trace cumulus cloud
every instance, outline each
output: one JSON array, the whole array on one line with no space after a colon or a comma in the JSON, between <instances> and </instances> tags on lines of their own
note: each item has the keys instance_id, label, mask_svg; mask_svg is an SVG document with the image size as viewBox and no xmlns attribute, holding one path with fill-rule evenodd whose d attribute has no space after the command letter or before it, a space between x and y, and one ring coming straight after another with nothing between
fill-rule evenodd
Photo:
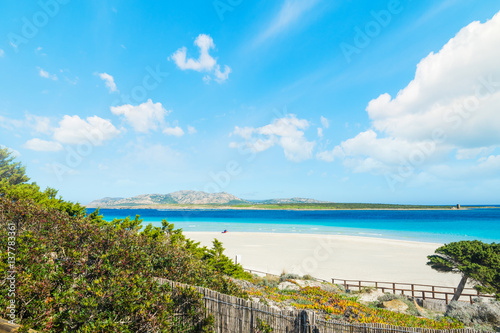
<instances>
[{"instance_id":1,"label":"cumulus cloud","mask_svg":"<svg viewBox=\"0 0 500 333\"><path fill-rule=\"evenodd\" d=\"M110 121L97 116L89 117L86 120L82 119L77 115L73 116L65 115L59 123L59 127L55 128L53 136L58 142L70 144L77 144L89 142L96 146L100 145L105 141L113 138L120 134L120 132Z\"/></svg>"},{"instance_id":2,"label":"cumulus cloud","mask_svg":"<svg viewBox=\"0 0 500 333\"><path fill-rule=\"evenodd\" d=\"M43 78L45 78L53 80L58 80L58 79L57 75L53 74L50 74L50 73L46 71L41 68L37 68L39 69L39 75Z\"/></svg>"},{"instance_id":3,"label":"cumulus cloud","mask_svg":"<svg viewBox=\"0 0 500 333\"><path fill-rule=\"evenodd\" d=\"M441 159L448 159L451 152L456 151L455 160L475 158L492 152L492 148L500 146L500 113L497 108L500 103L500 49L500 12L486 23L473 22L462 29L436 53L431 53L419 62L413 80L393 97L385 93L369 102L366 110L372 123L372 128L360 133L356 136L343 142L331 150L318 153L317 158L330 162L340 157L347 166L359 172L387 172L399 168L405 163L417 168Z\"/></svg>"},{"instance_id":4,"label":"cumulus cloud","mask_svg":"<svg viewBox=\"0 0 500 333\"><path fill-rule=\"evenodd\" d=\"M167 135L171 135L173 136L180 137L184 135L184 131L178 126L174 126L176 127L168 127L164 128L162 132Z\"/></svg>"},{"instance_id":5,"label":"cumulus cloud","mask_svg":"<svg viewBox=\"0 0 500 333\"><path fill-rule=\"evenodd\" d=\"M286 158L292 161L297 162L310 159L315 145L315 141L308 141L305 137L304 132L309 126L309 122L304 119L298 119L295 115L291 114L282 118L276 119L270 124L258 128L248 127L239 128L237 125L231 135L240 137L244 139L245 143L233 142L229 143L231 148L246 147L255 152L262 152L276 145L282 147Z\"/></svg>"},{"instance_id":6,"label":"cumulus cloud","mask_svg":"<svg viewBox=\"0 0 500 333\"><path fill-rule=\"evenodd\" d=\"M116 84L115 84L113 76L110 75L106 73L99 73L97 74L105 83L105 84L108 88L110 93L117 92L118 92L118 90Z\"/></svg>"},{"instance_id":7,"label":"cumulus cloud","mask_svg":"<svg viewBox=\"0 0 500 333\"><path fill-rule=\"evenodd\" d=\"M164 109L161 103L153 103L150 98L148 101L136 106L128 104L109 108L114 115L123 115L128 123L133 127L136 132L147 133L151 130L157 130L159 126L163 128L164 122L164 117L171 112Z\"/></svg>"},{"instance_id":8,"label":"cumulus cloud","mask_svg":"<svg viewBox=\"0 0 500 333\"><path fill-rule=\"evenodd\" d=\"M41 151L52 152L59 151L63 149L63 147L59 142L53 141L48 141L37 138L33 138L33 139L27 141L23 146L24 148L37 151Z\"/></svg>"},{"instance_id":9,"label":"cumulus cloud","mask_svg":"<svg viewBox=\"0 0 500 333\"><path fill-rule=\"evenodd\" d=\"M189 126L187 126L188 132L188 134L196 134L197 132L196 128L192 126L187 125Z\"/></svg>"},{"instance_id":10,"label":"cumulus cloud","mask_svg":"<svg viewBox=\"0 0 500 333\"><path fill-rule=\"evenodd\" d=\"M177 50L171 57L171 58L181 70L194 70L200 72L207 72L212 73L215 79L219 83L221 83L228 79L231 69L228 65L224 65L224 71L221 71L220 66L217 62L217 60L210 55L210 50L216 48L212 38L208 35L204 34L200 34L195 40L194 44L199 48L200 54L198 59L187 58L187 48L183 47ZM212 78L208 75L204 75L203 80L208 83Z\"/></svg>"}]
</instances>

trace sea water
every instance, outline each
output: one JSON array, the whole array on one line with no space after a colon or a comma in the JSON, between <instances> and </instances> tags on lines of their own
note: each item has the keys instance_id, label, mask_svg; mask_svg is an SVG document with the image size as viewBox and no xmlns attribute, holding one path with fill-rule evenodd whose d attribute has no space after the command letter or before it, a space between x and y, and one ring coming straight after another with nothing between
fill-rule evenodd
<instances>
[{"instance_id":1,"label":"sea water","mask_svg":"<svg viewBox=\"0 0 500 333\"><path fill-rule=\"evenodd\" d=\"M144 220L143 225L161 226L161 221L164 219L185 231L248 232L292 233L315 234L348 235L443 243L462 240L472 240L476 239L488 242L500 242L500 207L493 208L474 208L454 210L315 210L300 211L296 210L165 210L149 209L101 209L100 212L107 221L116 218L135 217L136 213ZM89 214L95 209L88 209Z\"/></svg>"}]
</instances>

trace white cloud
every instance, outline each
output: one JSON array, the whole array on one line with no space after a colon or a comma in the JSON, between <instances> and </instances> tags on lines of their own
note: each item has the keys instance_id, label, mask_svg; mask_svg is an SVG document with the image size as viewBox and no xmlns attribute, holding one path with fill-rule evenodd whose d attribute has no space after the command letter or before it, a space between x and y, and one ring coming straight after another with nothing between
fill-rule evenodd
<instances>
[{"instance_id":1,"label":"white cloud","mask_svg":"<svg viewBox=\"0 0 500 333\"><path fill-rule=\"evenodd\" d=\"M178 126L174 127L168 127L164 128L162 132L167 135L171 135L173 136L180 137L184 135L184 131Z\"/></svg>"},{"instance_id":2,"label":"white cloud","mask_svg":"<svg viewBox=\"0 0 500 333\"><path fill-rule=\"evenodd\" d=\"M2 57L6 54L5 53L3 49L0 49L0 57Z\"/></svg>"},{"instance_id":3,"label":"white cloud","mask_svg":"<svg viewBox=\"0 0 500 333\"><path fill-rule=\"evenodd\" d=\"M336 158L340 158L344 157L344 154L341 148L337 146L333 150L329 151L324 151L317 153L316 157L320 160L322 160L328 162L333 162Z\"/></svg>"},{"instance_id":4,"label":"white cloud","mask_svg":"<svg viewBox=\"0 0 500 333\"><path fill-rule=\"evenodd\" d=\"M52 130L50 126L50 119L47 117L37 116L26 112L24 119L13 119L6 117L0 116L0 126L8 130L14 130L22 128L29 128L33 130L37 133L50 134Z\"/></svg>"},{"instance_id":5,"label":"white cloud","mask_svg":"<svg viewBox=\"0 0 500 333\"><path fill-rule=\"evenodd\" d=\"M85 120L81 119L78 115L73 116L65 115L59 123L59 127L55 128L53 135L54 139L62 143L73 144L77 144L89 142L96 146L101 145L103 141L109 140L117 136L120 132L110 121L97 116L89 117Z\"/></svg>"},{"instance_id":6,"label":"white cloud","mask_svg":"<svg viewBox=\"0 0 500 333\"><path fill-rule=\"evenodd\" d=\"M110 75L106 73L99 73L97 74L105 83L105 84L108 88L110 93L117 92L118 92L118 90L116 84L115 84L113 76Z\"/></svg>"},{"instance_id":7,"label":"white cloud","mask_svg":"<svg viewBox=\"0 0 500 333\"><path fill-rule=\"evenodd\" d=\"M24 121L22 120L12 119L7 117L1 116L0 117L0 127L11 131L21 127L24 125Z\"/></svg>"},{"instance_id":8,"label":"white cloud","mask_svg":"<svg viewBox=\"0 0 500 333\"><path fill-rule=\"evenodd\" d=\"M453 163L465 159L474 159L480 155L484 156L500 144L500 113L498 109L500 102L500 47L500 12L486 23L474 22L465 27L438 52L430 54L419 62L414 79L393 98L387 92L369 102L366 110L372 122L372 129L360 133L356 136L343 142L332 150L317 154L318 159L332 161L336 158L341 158L347 166L358 172L372 172L376 173L395 172L401 173L401 167L408 164L415 170L431 166L444 160ZM449 159L455 149L455 159Z\"/></svg>"},{"instance_id":9,"label":"white cloud","mask_svg":"<svg viewBox=\"0 0 500 333\"><path fill-rule=\"evenodd\" d=\"M373 122L374 128L389 135L414 140L422 140L430 137L434 129L439 128L448 135L447 141L457 145L491 145L500 141L500 114L498 110L500 99L500 49L496 46L500 44L500 12L486 23L474 22L465 27L436 54L431 53L418 64L414 79L393 98L388 94L383 94L368 104L367 111Z\"/></svg>"},{"instance_id":10,"label":"white cloud","mask_svg":"<svg viewBox=\"0 0 500 333\"><path fill-rule=\"evenodd\" d=\"M221 83L228 79L230 72L231 74L231 69L229 66L225 65L224 68L224 72L222 72L220 71L220 67L221 66L217 65L214 72L215 80L216 82Z\"/></svg>"},{"instance_id":11,"label":"white cloud","mask_svg":"<svg viewBox=\"0 0 500 333\"><path fill-rule=\"evenodd\" d=\"M493 152L494 151L496 147L481 147L477 148L470 148L458 149L456 153L456 159L459 160L463 160L474 159L478 157L479 156L485 156Z\"/></svg>"},{"instance_id":12,"label":"white cloud","mask_svg":"<svg viewBox=\"0 0 500 333\"><path fill-rule=\"evenodd\" d=\"M272 20L269 25L256 39L255 44L258 44L281 33L300 20L302 16L320 2L320 0L285 0L278 13Z\"/></svg>"},{"instance_id":13,"label":"white cloud","mask_svg":"<svg viewBox=\"0 0 500 333\"><path fill-rule=\"evenodd\" d=\"M171 57L171 58L181 70L194 70L200 72L208 72L213 73L215 80L219 83L221 83L228 79L231 69L229 66L225 65L222 73L220 67L217 63L217 60L210 55L210 50L216 48L212 38L208 35L204 34L200 34L195 40L194 44L200 49L200 55L198 59L191 58L187 59L187 48L183 47L177 50ZM210 81L211 77L207 75L202 78L207 83Z\"/></svg>"},{"instance_id":14,"label":"white cloud","mask_svg":"<svg viewBox=\"0 0 500 333\"><path fill-rule=\"evenodd\" d=\"M53 74L50 74L50 73L46 71L41 68L37 68L39 69L39 75L44 78L50 79L56 81L54 80L58 80L58 79L57 75Z\"/></svg>"},{"instance_id":15,"label":"white cloud","mask_svg":"<svg viewBox=\"0 0 500 333\"><path fill-rule=\"evenodd\" d=\"M328 119L323 116L322 115L320 119L321 121L322 127L326 129L329 128L329 123Z\"/></svg>"},{"instance_id":16,"label":"white cloud","mask_svg":"<svg viewBox=\"0 0 500 333\"><path fill-rule=\"evenodd\" d=\"M323 137L323 128L317 128L317 133L318 137Z\"/></svg>"},{"instance_id":17,"label":"white cloud","mask_svg":"<svg viewBox=\"0 0 500 333\"><path fill-rule=\"evenodd\" d=\"M197 132L196 128L192 126L187 125L189 126L187 126L188 132L188 134L196 134Z\"/></svg>"},{"instance_id":18,"label":"white cloud","mask_svg":"<svg viewBox=\"0 0 500 333\"><path fill-rule=\"evenodd\" d=\"M37 138L33 138L33 139L27 141L23 146L24 148L37 151L48 151L52 152L59 151L63 149L63 146L58 142L52 141L48 141Z\"/></svg>"},{"instance_id":19,"label":"white cloud","mask_svg":"<svg viewBox=\"0 0 500 333\"><path fill-rule=\"evenodd\" d=\"M162 103L153 103L150 98L148 101L137 106L134 106L129 104L113 107L110 108L112 113L116 115L123 115L129 124L133 127L136 132L147 133L151 130L157 130L159 125L163 127L164 123L164 117L170 112L163 108Z\"/></svg>"},{"instance_id":20,"label":"white cloud","mask_svg":"<svg viewBox=\"0 0 500 333\"><path fill-rule=\"evenodd\" d=\"M311 158L313 149L315 145L315 141L309 141L305 138L303 130L307 129L309 125L308 121L304 119L298 119L295 115L291 114L282 118L276 119L270 124L257 128L247 127L241 128L236 126L232 134L242 137L247 142L243 143L231 142L229 147L236 148L245 146L256 152L262 152L276 145L282 146L286 159L297 162Z\"/></svg>"},{"instance_id":21,"label":"white cloud","mask_svg":"<svg viewBox=\"0 0 500 333\"><path fill-rule=\"evenodd\" d=\"M25 123L30 127L36 131L38 133L49 134L53 131L52 130L50 123L50 119L48 117L38 116L27 113L25 116Z\"/></svg>"},{"instance_id":22,"label":"white cloud","mask_svg":"<svg viewBox=\"0 0 500 333\"><path fill-rule=\"evenodd\" d=\"M209 54L209 50L216 47L213 40L209 35L201 34L195 39L194 43L200 50L200 57L196 60L191 58L186 60L187 54L187 48L183 47L177 50L172 56L172 58L175 62L178 67L182 70L187 70L189 69L197 71L211 71L217 63L215 59Z\"/></svg>"}]
</instances>

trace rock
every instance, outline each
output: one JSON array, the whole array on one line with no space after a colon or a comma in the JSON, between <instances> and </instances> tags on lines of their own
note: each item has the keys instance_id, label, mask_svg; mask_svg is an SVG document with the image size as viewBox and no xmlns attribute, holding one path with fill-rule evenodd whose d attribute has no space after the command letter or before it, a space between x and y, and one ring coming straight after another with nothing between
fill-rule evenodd
<instances>
[{"instance_id":1,"label":"rock","mask_svg":"<svg viewBox=\"0 0 500 333\"><path fill-rule=\"evenodd\" d=\"M278 289L281 290L286 290L284 289L293 290L299 290L300 288L300 286L294 283L287 281L283 281L285 282L281 282L278 286Z\"/></svg>"},{"instance_id":2,"label":"rock","mask_svg":"<svg viewBox=\"0 0 500 333\"><path fill-rule=\"evenodd\" d=\"M360 294L358 298L359 301L361 302L368 303L373 302L379 300L377 299L385 294L381 292L381 291L377 289L374 289Z\"/></svg>"},{"instance_id":3,"label":"rock","mask_svg":"<svg viewBox=\"0 0 500 333\"><path fill-rule=\"evenodd\" d=\"M410 307L402 301L397 299L394 299L394 300L383 302L383 307L391 311L403 313Z\"/></svg>"},{"instance_id":4,"label":"rock","mask_svg":"<svg viewBox=\"0 0 500 333\"><path fill-rule=\"evenodd\" d=\"M311 280L302 280L296 279L298 280L291 280L302 288L307 287L318 287L322 290L329 292L339 293L341 291L340 290L337 286L330 283Z\"/></svg>"}]
</instances>

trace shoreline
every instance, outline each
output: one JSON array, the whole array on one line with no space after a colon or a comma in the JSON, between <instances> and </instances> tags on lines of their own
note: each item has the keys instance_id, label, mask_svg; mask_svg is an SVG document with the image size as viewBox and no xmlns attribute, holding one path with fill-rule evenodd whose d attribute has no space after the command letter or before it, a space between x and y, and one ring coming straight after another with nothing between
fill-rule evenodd
<instances>
[{"instance_id":1,"label":"shoreline","mask_svg":"<svg viewBox=\"0 0 500 333\"><path fill-rule=\"evenodd\" d=\"M466 207L458 209L453 207L445 208L447 207L439 208L325 208L321 209L315 208L270 208L248 207L235 207L227 206L217 207L181 206L177 207L167 206L150 206L147 205L143 206L132 206L110 207L90 207L84 206L88 209L114 209L118 210L127 209L137 209L160 210L167 210L165 211L174 210L252 210L275 211L287 211L285 210L294 211L425 211L429 210L434 211L448 210L455 211L473 209L488 209L499 208L497 207Z\"/></svg>"},{"instance_id":2,"label":"shoreline","mask_svg":"<svg viewBox=\"0 0 500 333\"><path fill-rule=\"evenodd\" d=\"M434 254L435 249L444 244L439 243L345 235L299 234L279 233L239 232L229 232L225 234L218 232L193 232L185 231L184 235L203 246L211 247L214 237L222 242L226 255L233 260L238 254L243 268L279 275L284 272L297 274L301 276L308 274L316 278L327 280L335 279L385 281L404 283L426 284L455 287L460 280L460 276L456 274L438 273L426 265L428 255Z\"/></svg>"}]
</instances>

